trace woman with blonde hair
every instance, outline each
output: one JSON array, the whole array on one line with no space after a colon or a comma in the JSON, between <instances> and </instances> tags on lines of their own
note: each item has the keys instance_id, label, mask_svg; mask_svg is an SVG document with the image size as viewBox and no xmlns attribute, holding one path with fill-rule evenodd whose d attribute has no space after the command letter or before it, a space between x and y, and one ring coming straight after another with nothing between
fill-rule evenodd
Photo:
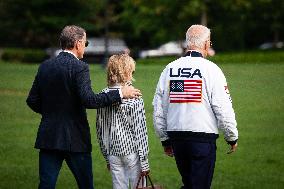
<instances>
[{"instance_id":1,"label":"woman with blonde hair","mask_svg":"<svg viewBox=\"0 0 284 189\"><path fill-rule=\"evenodd\" d=\"M147 131L144 104L142 97L137 99L123 99L121 104L99 109L98 108L96 125L97 133L97 137L100 145L101 151L106 161L108 169L111 171L112 177L113 189L128 189L129 185L133 189L135 188L140 175L145 175L149 174L148 154L149 152ZM126 85L132 85L133 78L133 74L135 70L135 61L128 54L111 55L107 65L107 79L108 87L102 91L116 90Z\"/></svg>"}]
</instances>

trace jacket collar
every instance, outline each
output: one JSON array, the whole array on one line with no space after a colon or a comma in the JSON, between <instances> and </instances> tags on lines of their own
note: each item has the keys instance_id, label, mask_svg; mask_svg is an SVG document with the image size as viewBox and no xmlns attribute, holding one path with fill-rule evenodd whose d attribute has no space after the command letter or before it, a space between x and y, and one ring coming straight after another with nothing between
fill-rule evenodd
<instances>
[{"instance_id":1,"label":"jacket collar","mask_svg":"<svg viewBox=\"0 0 284 189\"><path fill-rule=\"evenodd\" d=\"M59 55L68 56L73 58L77 58L75 59L79 60L72 52L64 50L65 51L60 52Z\"/></svg>"},{"instance_id":2,"label":"jacket collar","mask_svg":"<svg viewBox=\"0 0 284 189\"><path fill-rule=\"evenodd\" d=\"M189 56L192 57L203 57L201 53L197 51L189 50L191 51L187 51L183 57Z\"/></svg>"}]
</instances>

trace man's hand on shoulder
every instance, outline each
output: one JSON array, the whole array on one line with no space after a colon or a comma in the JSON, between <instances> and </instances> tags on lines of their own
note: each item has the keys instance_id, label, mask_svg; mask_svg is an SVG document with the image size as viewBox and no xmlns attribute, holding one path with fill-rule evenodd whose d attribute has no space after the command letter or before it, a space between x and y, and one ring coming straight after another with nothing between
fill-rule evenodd
<instances>
[{"instance_id":1,"label":"man's hand on shoulder","mask_svg":"<svg viewBox=\"0 0 284 189\"><path fill-rule=\"evenodd\" d=\"M139 98L141 95L142 97L142 95L139 89L137 89L132 86L123 86L121 89L123 97L124 98Z\"/></svg>"}]
</instances>

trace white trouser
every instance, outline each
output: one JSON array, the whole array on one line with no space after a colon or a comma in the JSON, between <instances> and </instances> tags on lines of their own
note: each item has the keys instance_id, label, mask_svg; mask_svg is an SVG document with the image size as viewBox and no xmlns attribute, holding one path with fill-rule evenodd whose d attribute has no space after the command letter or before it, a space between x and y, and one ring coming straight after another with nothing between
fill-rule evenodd
<instances>
[{"instance_id":1,"label":"white trouser","mask_svg":"<svg viewBox=\"0 0 284 189\"><path fill-rule=\"evenodd\" d=\"M131 189L135 189L137 183L141 172L141 167L138 155L137 153L136 153L125 156L116 156L110 155L109 158L110 167L112 176L113 188L114 189L128 189L129 187L129 181Z\"/></svg>"}]
</instances>

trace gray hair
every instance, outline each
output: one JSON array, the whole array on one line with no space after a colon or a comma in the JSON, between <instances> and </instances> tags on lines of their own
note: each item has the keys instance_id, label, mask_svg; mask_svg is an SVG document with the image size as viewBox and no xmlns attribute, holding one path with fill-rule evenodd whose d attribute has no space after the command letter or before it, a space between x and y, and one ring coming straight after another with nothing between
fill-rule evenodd
<instances>
[{"instance_id":1,"label":"gray hair","mask_svg":"<svg viewBox=\"0 0 284 189\"><path fill-rule=\"evenodd\" d=\"M74 48L75 42L83 38L86 32L85 29L82 28L78 26L72 25L68 25L70 26L65 26L62 31L60 35L60 45L63 50L66 49L70 49Z\"/></svg>"},{"instance_id":2,"label":"gray hair","mask_svg":"<svg viewBox=\"0 0 284 189\"><path fill-rule=\"evenodd\" d=\"M187 30L186 35L186 41L187 47L196 47L202 49L207 39L208 40L210 37L210 33L211 35L210 29L202 25L193 25Z\"/></svg>"}]
</instances>

